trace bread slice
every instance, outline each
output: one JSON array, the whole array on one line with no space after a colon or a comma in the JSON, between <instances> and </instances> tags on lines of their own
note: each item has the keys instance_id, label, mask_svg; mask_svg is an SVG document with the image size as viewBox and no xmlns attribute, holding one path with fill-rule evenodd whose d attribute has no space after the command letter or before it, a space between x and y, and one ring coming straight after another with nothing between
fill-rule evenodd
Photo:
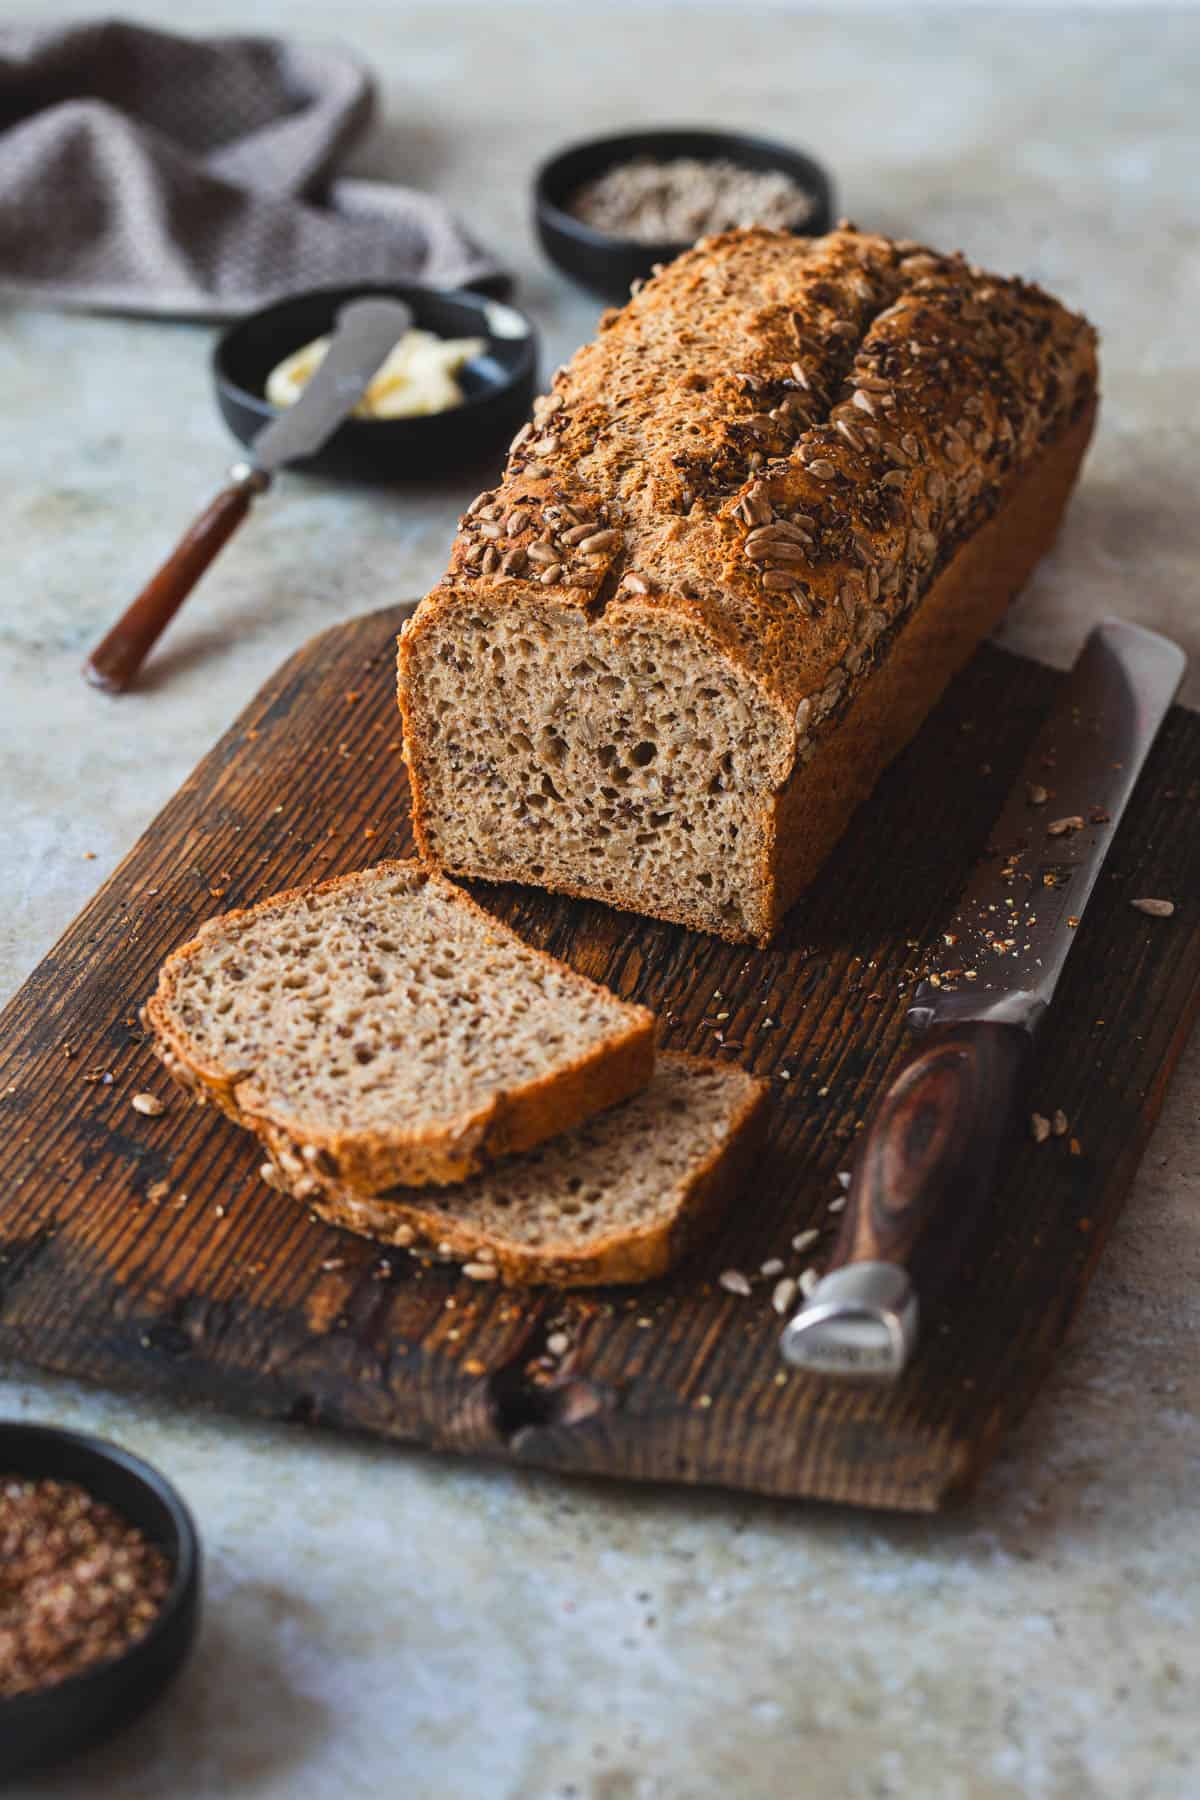
<instances>
[{"instance_id":1,"label":"bread slice","mask_svg":"<svg viewBox=\"0 0 1200 1800\"><path fill-rule=\"evenodd\" d=\"M675 1054L662 1054L650 1085L631 1099L552 1141L451 1188L363 1196L340 1182L305 1178L299 1194L323 1220L385 1243L406 1248L424 1244L443 1257L462 1262L476 1279L568 1286L637 1282L659 1277L712 1226L739 1188L760 1146L765 1119L766 1083L734 1066ZM272 1185L297 1193L295 1178L277 1160L263 1170ZM264 1134L278 1159L280 1144L269 1130Z\"/></svg>"},{"instance_id":2,"label":"bread slice","mask_svg":"<svg viewBox=\"0 0 1200 1800\"><path fill-rule=\"evenodd\" d=\"M390 862L216 918L166 961L143 1015L159 1056L175 1079L256 1132L271 1128L279 1151L301 1175L308 1168L370 1194L396 1185L458 1182L502 1155L526 1150L644 1088L654 1069L655 1021L648 1009L628 1004L525 943L455 887L411 862Z\"/></svg>"}]
</instances>

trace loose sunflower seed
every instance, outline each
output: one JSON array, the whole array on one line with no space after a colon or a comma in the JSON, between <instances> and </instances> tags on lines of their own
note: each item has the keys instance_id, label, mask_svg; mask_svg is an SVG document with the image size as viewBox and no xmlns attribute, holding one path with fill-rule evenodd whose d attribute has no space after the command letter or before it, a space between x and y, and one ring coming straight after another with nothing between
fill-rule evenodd
<instances>
[{"instance_id":1,"label":"loose sunflower seed","mask_svg":"<svg viewBox=\"0 0 1200 1800\"><path fill-rule=\"evenodd\" d=\"M1041 1144L1049 1138L1052 1130L1051 1121L1039 1113L1033 1112L1030 1116L1030 1131L1035 1142Z\"/></svg>"},{"instance_id":2,"label":"loose sunflower seed","mask_svg":"<svg viewBox=\"0 0 1200 1800\"><path fill-rule=\"evenodd\" d=\"M801 1253L818 1240L820 1233L819 1228L809 1228L795 1235L792 1240L792 1248L794 1252Z\"/></svg>"},{"instance_id":3,"label":"loose sunflower seed","mask_svg":"<svg viewBox=\"0 0 1200 1800\"><path fill-rule=\"evenodd\" d=\"M807 463L808 472L815 478L821 481L829 481L835 479L838 471L835 464L826 459L818 458Z\"/></svg>"},{"instance_id":4,"label":"loose sunflower seed","mask_svg":"<svg viewBox=\"0 0 1200 1800\"><path fill-rule=\"evenodd\" d=\"M495 1280L498 1275L498 1269L494 1264L480 1261L473 1261L462 1265L462 1273L468 1279L479 1282Z\"/></svg>"},{"instance_id":5,"label":"loose sunflower seed","mask_svg":"<svg viewBox=\"0 0 1200 1800\"><path fill-rule=\"evenodd\" d=\"M798 1283L802 1295L807 1298L813 1293L820 1280L820 1275L817 1269L813 1267L808 1267L801 1273Z\"/></svg>"},{"instance_id":6,"label":"loose sunflower seed","mask_svg":"<svg viewBox=\"0 0 1200 1800\"><path fill-rule=\"evenodd\" d=\"M1084 829L1085 822L1081 816L1075 815L1061 818L1053 821L1047 825L1046 832L1048 836L1057 837Z\"/></svg>"},{"instance_id":7,"label":"loose sunflower seed","mask_svg":"<svg viewBox=\"0 0 1200 1800\"><path fill-rule=\"evenodd\" d=\"M777 1282L772 1294L772 1306L776 1313L781 1315L787 1312L794 1302L798 1289L798 1285L795 1279L786 1276Z\"/></svg>"},{"instance_id":8,"label":"loose sunflower seed","mask_svg":"<svg viewBox=\"0 0 1200 1800\"><path fill-rule=\"evenodd\" d=\"M622 585L636 594L647 595L652 592L651 584L646 578L639 574L630 572L626 574L623 579Z\"/></svg>"},{"instance_id":9,"label":"loose sunflower seed","mask_svg":"<svg viewBox=\"0 0 1200 1800\"><path fill-rule=\"evenodd\" d=\"M162 1114L167 1110L164 1102L156 1096L147 1092L140 1092L133 1095L131 1103L135 1111L146 1116L155 1117Z\"/></svg>"},{"instance_id":10,"label":"loose sunflower seed","mask_svg":"<svg viewBox=\"0 0 1200 1800\"><path fill-rule=\"evenodd\" d=\"M751 1287L748 1278L740 1271L733 1269L727 1269L718 1276L718 1284L727 1292L743 1297L749 1297L751 1293Z\"/></svg>"},{"instance_id":11,"label":"loose sunflower seed","mask_svg":"<svg viewBox=\"0 0 1200 1800\"><path fill-rule=\"evenodd\" d=\"M1063 1109L1056 1109L1052 1118L1052 1131L1055 1136L1065 1136L1069 1128L1069 1120Z\"/></svg>"},{"instance_id":12,"label":"loose sunflower seed","mask_svg":"<svg viewBox=\"0 0 1200 1800\"><path fill-rule=\"evenodd\" d=\"M1140 912L1149 916L1161 918L1168 918L1173 915L1175 908L1175 903L1169 900L1154 898L1138 898L1131 901L1132 907Z\"/></svg>"}]
</instances>

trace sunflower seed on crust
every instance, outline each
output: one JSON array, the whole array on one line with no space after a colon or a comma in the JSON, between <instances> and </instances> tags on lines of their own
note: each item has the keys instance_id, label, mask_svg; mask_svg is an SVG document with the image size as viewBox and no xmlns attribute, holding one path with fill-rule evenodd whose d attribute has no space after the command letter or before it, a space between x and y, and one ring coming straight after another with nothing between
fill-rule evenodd
<instances>
[{"instance_id":1,"label":"sunflower seed on crust","mask_svg":"<svg viewBox=\"0 0 1200 1800\"><path fill-rule=\"evenodd\" d=\"M541 585L550 586L555 584L562 575L562 567L560 563L555 563L549 567L545 568L538 578Z\"/></svg>"},{"instance_id":2,"label":"sunflower seed on crust","mask_svg":"<svg viewBox=\"0 0 1200 1800\"><path fill-rule=\"evenodd\" d=\"M589 554L618 548L623 541L623 532L608 527L581 539L578 547L581 553Z\"/></svg>"}]
</instances>

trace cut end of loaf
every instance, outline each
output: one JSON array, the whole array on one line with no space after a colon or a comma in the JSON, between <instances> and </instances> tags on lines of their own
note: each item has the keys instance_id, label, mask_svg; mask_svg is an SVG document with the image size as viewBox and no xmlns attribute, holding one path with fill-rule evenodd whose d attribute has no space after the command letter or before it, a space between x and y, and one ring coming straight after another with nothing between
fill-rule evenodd
<instances>
[{"instance_id":1,"label":"cut end of loaf","mask_svg":"<svg viewBox=\"0 0 1200 1800\"><path fill-rule=\"evenodd\" d=\"M635 1092L651 1077L654 1055L654 1019L529 946L460 891L415 863L401 861L283 896L209 922L196 940L168 959L146 1012L159 1055L175 1077L249 1127L278 1131L296 1168L339 1174L369 1193L394 1184L457 1181L501 1155L519 1152Z\"/></svg>"},{"instance_id":2,"label":"cut end of loaf","mask_svg":"<svg viewBox=\"0 0 1200 1800\"><path fill-rule=\"evenodd\" d=\"M767 876L769 849L764 808L778 756L779 717L756 686L674 618L592 619L579 609L552 604L482 607L449 595L405 635L403 684L416 826L428 860L455 873L526 882L594 897L735 938L756 937L769 927Z\"/></svg>"},{"instance_id":3,"label":"cut end of loaf","mask_svg":"<svg viewBox=\"0 0 1200 1800\"><path fill-rule=\"evenodd\" d=\"M735 1067L673 1054L660 1056L653 1081L642 1093L569 1133L452 1188L366 1197L329 1181L305 1198L319 1217L386 1244L434 1249L441 1257L469 1264L482 1279L490 1270L507 1282L576 1285L635 1282L658 1277L712 1228L726 1206L734 1203L760 1145L765 1119L766 1083ZM279 1171L278 1184L288 1186L287 1172Z\"/></svg>"}]
</instances>

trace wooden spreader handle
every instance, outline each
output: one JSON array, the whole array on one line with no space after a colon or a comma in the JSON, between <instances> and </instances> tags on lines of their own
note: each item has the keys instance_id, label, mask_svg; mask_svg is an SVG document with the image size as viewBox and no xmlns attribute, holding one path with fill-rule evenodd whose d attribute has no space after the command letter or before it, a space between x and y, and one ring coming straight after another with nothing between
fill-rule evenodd
<instances>
[{"instance_id":1,"label":"wooden spreader handle","mask_svg":"<svg viewBox=\"0 0 1200 1800\"><path fill-rule=\"evenodd\" d=\"M931 1027L872 1113L853 1172L846 1210L829 1269L865 1262L891 1263L906 1268L923 1304L935 1299L959 1268L966 1245L993 1193L1002 1148L1012 1129L1022 1096L1032 1047L1032 1037L1022 1027L985 1021Z\"/></svg>"},{"instance_id":2,"label":"wooden spreader handle","mask_svg":"<svg viewBox=\"0 0 1200 1800\"><path fill-rule=\"evenodd\" d=\"M248 464L238 464L231 480L187 531L182 540L85 662L83 672L88 682L110 693L122 693L132 683L149 651L229 537L245 517L256 495L269 486L269 476Z\"/></svg>"}]
</instances>

